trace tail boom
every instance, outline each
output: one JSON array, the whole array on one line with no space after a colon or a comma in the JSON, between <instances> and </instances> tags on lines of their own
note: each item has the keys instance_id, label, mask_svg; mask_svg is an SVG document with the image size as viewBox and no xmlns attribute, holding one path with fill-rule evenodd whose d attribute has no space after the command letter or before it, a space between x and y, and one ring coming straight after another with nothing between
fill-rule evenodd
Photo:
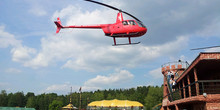
<instances>
[{"instance_id":1,"label":"tail boom","mask_svg":"<svg viewBox=\"0 0 220 110\"><path fill-rule=\"evenodd\" d=\"M98 24L100 25L86 25L74 26L76 25L70 26L62 26L61 22L59 17L56 19L58 20L53 22L56 24L57 28L56 33L60 33L58 32L63 28L81 28L94 29L101 29L107 26L106 24L100 24L102 25Z\"/></svg>"}]
</instances>

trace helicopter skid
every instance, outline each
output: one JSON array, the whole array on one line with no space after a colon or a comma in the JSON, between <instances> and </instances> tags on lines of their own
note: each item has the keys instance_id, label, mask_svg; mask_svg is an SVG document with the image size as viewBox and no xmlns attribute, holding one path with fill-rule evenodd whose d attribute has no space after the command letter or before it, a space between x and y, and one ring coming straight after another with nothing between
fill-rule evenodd
<instances>
[{"instance_id":1,"label":"helicopter skid","mask_svg":"<svg viewBox=\"0 0 220 110\"><path fill-rule=\"evenodd\" d=\"M113 37L114 43L112 46L127 45L138 44L141 42L133 43L131 43L131 38L129 36L128 39L129 43L121 44L117 44L116 41L116 37Z\"/></svg>"},{"instance_id":2,"label":"helicopter skid","mask_svg":"<svg viewBox=\"0 0 220 110\"><path fill-rule=\"evenodd\" d=\"M119 44L114 44L111 46L115 46L126 45L133 45L141 43L139 42L135 43L131 43Z\"/></svg>"}]
</instances>

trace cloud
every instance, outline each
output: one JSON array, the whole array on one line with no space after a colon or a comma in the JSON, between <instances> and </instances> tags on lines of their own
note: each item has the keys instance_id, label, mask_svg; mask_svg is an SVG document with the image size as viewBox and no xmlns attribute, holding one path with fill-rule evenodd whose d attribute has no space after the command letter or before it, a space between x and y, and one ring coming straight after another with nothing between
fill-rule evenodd
<instances>
[{"instance_id":1,"label":"cloud","mask_svg":"<svg viewBox=\"0 0 220 110\"><path fill-rule=\"evenodd\" d=\"M38 50L25 46L23 46L20 42L20 46L16 46L11 50L12 56L13 61L22 63L26 67L36 68L47 67L53 65L57 63L61 63L62 68L68 68L76 70L84 70L93 72L107 70L117 68L133 68L143 64L147 64L153 61L162 56L169 56L180 51L180 48L184 48L187 44L189 37L185 35L179 36L174 36L176 37L169 41L169 39L166 43L155 45L144 45L145 42L139 45L126 46L122 46L116 47L111 46L112 42L112 38L105 37L102 30L95 30L87 29L89 30L77 29L69 29L65 30L61 30L61 33L54 35L49 35L41 39L41 48ZM55 20L55 18L59 16L61 19L63 24L68 25L72 25L89 24L94 23L94 24L115 22L115 18L117 13L107 8L105 8L102 10L83 11L78 5L74 6L70 5L65 8L54 13L52 19ZM105 17L110 15L116 15L112 17Z\"/></svg>"},{"instance_id":2,"label":"cloud","mask_svg":"<svg viewBox=\"0 0 220 110\"><path fill-rule=\"evenodd\" d=\"M4 26L0 26L0 48L6 48L10 46L17 46L21 44L21 41L16 39L15 39L14 35L7 32L5 32L5 27Z\"/></svg>"},{"instance_id":3,"label":"cloud","mask_svg":"<svg viewBox=\"0 0 220 110\"><path fill-rule=\"evenodd\" d=\"M179 51L179 48L183 48L187 45L187 41L188 37L182 36L175 40L177 41L167 43L167 44L155 46L149 46L139 45L135 46L119 47L105 46L107 47L97 47L85 49L83 50L86 50L86 53L81 53L81 56L75 57L73 58L75 59L70 59L64 64L63 68L71 68L76 70L81 69L89 71L105 70L112 69L118 67L124 67L131 68L136 67L142 64L146 64L154 60L159 57L164 56L168 56L174 54L174 53ZM80 52L77 53L80 54Z\"/></svg>"},{"instance_id":4,"label":"cloud","mask_svg":"<svg viewBox=\"0 0 220 110\"><path fill-rule=\"evenodd\" d=\"M10 46L12 47L11 51L12 57L12 61L23 63L24 63L29 60L31 59L32 55L34 55L36 52L36 50L32 48L25 46L24 47L21 40L17 40L13 34L6 32L5 32L4 28L5 28L4 26L0 26L0 48L6 48Z\"/></svg>"},{"instance_id":5,"label":"cloud","mask_svg":"<svg viewBox=\"0 0 220 110\"><path fill-rule=\"evenodd\" d=\"M155 45L167 43L169 41L175 41L175 40L177 36L194 35L199 33L204 35L209 36L209 34L214 35L212 34L220 36L219 35L219 16L220 18L219 12L220 8L218 5L220 1L216 0L215 0L211 2L207 0L203 1L196 0L186 1L177 1L173 0L167 1L160 0L156 1L152 0L139 1L127 0L122 0L123 4L120 8L132 14L141 20L145 24L148 29L148 31L143 39L145 41L141 42L146 45ZM116 0L111 0L114 1L118 1Z\"/></svg>"},{"instance_id":6,"label":"cloud","mask_svg":"<svg viewBox=\"0 0 220 110\"><path fill-rule=\"evenodd\" d=\"M218 47L214 48L206 49L205 52L220 52L220 47Z\"/></svg>"},{"instance_id":7,"label":"cloud","mask_svg":"<svg viewBox=\"0 0 220 110\"><path fill-rule=\"evenodd\" d=\"M55 92L60 93L65 93L63 94L68 93L69 90L70 92L70 87L72 87L72 85L68 82L67 82L63 84L55 84L48 87L43 91L41 92L52 93L50 92L57 93Z\"/></svg>"},{"instance_id":8,"label":"cloud","mask_svg":"<svg viewBox=\"0 0 220 110\"><path fill-rule=\"evenodd\" d=\"M54 84L49 86L45 89L39 92L42 93L52 93L65 94L69 93L69 92L71 89L72 86L72 91L75 92L79 92L80 86L82 89L82 91L94 91L102 88L98 87L85 86L75 85L74 85L69 82L65 82L64 84Z\"/></svg>"},{"instance_id":9,"label":"cloud","mask_svg":"<svg viewBox=\"0 0 220 110\"><path fill-rule=\"evenodd\" d=\"M88 79L88 80L84 82L84 84L80 86L81 85L74 85L69 82L67 82L63 84L54 84L49 86L44 90L41 92L51 93L49 92L64 93L64 94L71 89L69 88L72 87L74 92L75 91L78 92L80 87L82 88L82 91L94 91L100 89L107 89L109 87L117 87L123 85L125 83L131 82L133 80L134 76L133 74L126 70L116 69L114 73L105 76L103 75L98 75L94 78Z\"/></svg>"},{"instance_id":10,"label":"cloud","mask_svg":"<svg viewBox=\"0 0 220 110\"><path fill-rule=\"evenodd\" d=\"M27 48L23 48L26 54L21 56L19 59L22 59L22 56L29 59L27 61L25 58L23 64L27 67L35 68L46 67L52 64L55 64L59 62L63 63L62 68L68 68L76 70L98 71L113 69L117 67L122 68L131 68L136 67L142 64L145 64L156 59L161 56L170 55L177 53L180 49L187 45L188 36L177 36L174 40L160 45L149 46L141 45L123 46L115 47L111 46L112 42L112 39L104 36L103 30L96 30L86 29L88 30L80 29L68 29L66 30L61 30L61 33L54 35L49 35L41 39L41 49L36 53L35 49ZM77 6L73 6L71 5L63 9L54 13L53 18L60 16L63 24L72 25L79 23L80 24L81 22L86 24L89 23L108 23L112 21L112 19L105 19L107 15L112 12L108 10L103 10L83 11ZM21 48L17 50L22 50ZM113 20L115 21L115 17Z\"/></svg>"},{"instance_id":11,"label":"cloud","mask_svg":"<svg viewBox=\"0 0 220 110\"><path fill-rule=\"evenodd\" d=\"M116 70L115 73L110 74L107 76L98 75L94 78L90 79L84 83L84 86L95 87L103 87L116 85L120 85L124 83L129 82L134 78L134 75L129 72L130 71L124 70Z\"/></svg>"},{"instance_id":12,"label":"cloud","mask_svg":"<svg viewBox=\"0 0 220 110\"><path fill-rule=\"evenodd\" d=\"M152 78L157 79L162 79L163 77L163 75L161 71L161 68L159 68L149 71L148 75L144 75L147 76L149 75L152 76Z\"/></svg>"},{"instance_id":13,"label":"cloud","mask_svg":"<svg viewBox=\"0 0 220 110\"><path fill-rule=\"evenodd\" d=\"M31 54L35 54L36 52L36 50L35 49L24 46L17 46L19 47L15 47L11 50L12 56L12 60L16 62L24 62L29 60L30 58L31 60Z\"/></svg>"}]
</instances>

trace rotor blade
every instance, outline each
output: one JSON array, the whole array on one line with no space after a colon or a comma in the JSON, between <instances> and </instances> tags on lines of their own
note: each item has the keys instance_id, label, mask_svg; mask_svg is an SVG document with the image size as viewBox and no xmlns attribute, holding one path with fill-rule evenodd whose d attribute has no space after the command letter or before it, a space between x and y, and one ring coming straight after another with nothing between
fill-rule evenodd
<instances>
[{"instance_id":1,"label":"rotor blade","mask_svg":"<svg viewBox=\"0 0 220 110\"><path fill-rule=\"evenodd\" d=\"M116 10L120 11L121 10L117 8L103 3L91 0L84 0L87 1L92 2L98 4L111 8L115 10Z\"/></svg>"},{"instance_id":2,"label":"rotor blade","mask_svg":"<svg viewBox=\"0 0 220 110\"><path fill-rule=\"evenodd\" d=\"M122 10L112 6L102 3L96 1L90 0L84 0L87 1L92 2L98 4L111 8L115 10L117 10L130 16L136 20L142 23L140 20L131 14L127 12L123 11Z\"/></svg>"},{"instance_id":3,"label":"rotor blade","mask_svg":"<svg viewBox=\"0 0 220 110\"><path fill-rule=\"evenodd\" d=\"M130 16L136 20L140 22L141 22L139 19L127 12L123 11L120 11Z\"/></svg>"},{"instance_id":4,"label":"rotor blade","mask_svg":"<svg viewBox=\"0 0 220 110\"><path fill-rule=\"evenodd\" d=\"M205 47L201 48L190 49L193 50L197 50L204 49L213 48L220 47L220 46L213 46L209 47Z\"/></svg>"}]
</instances>

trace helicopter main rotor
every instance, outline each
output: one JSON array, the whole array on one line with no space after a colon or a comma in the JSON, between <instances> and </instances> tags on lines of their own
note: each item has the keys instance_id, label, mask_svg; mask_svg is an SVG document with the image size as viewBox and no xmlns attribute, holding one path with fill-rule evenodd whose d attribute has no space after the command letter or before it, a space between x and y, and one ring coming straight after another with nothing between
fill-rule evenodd
<instances>
[{"instance_id":1,"label":"helicopter main rotor","mask_svg":"<svg viewBox=\"0 0 220 110\"><path fill-rule=\"evenodd\" d=\"M131 14L127 12L112 6L99 2L92 0L83 0L86 1L98 4L104 6L106 6L107 7L118 11L128 15L136 20L141 24L144 26L142 27L145 27L141 20L140 20Z\"/></svg>"}]
</instances>

